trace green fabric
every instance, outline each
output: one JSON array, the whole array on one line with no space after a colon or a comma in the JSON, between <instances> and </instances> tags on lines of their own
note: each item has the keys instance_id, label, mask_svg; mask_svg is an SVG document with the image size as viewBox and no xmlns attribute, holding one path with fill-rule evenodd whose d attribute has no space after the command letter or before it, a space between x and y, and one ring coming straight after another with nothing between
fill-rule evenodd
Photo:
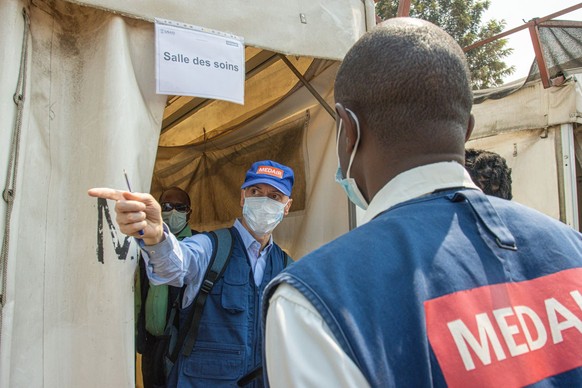
<instances>
[{"instance_id":1,"label":"green fabric","mask_svg":"<svg viewBox=\"0 0 582 388\"><path fill-rule=\"evenodd\" d=\"M145 304L145 322L146 330L151 334L155 336L163 335L166 324L166 320L168 309L168 295L169 291L167 285L153 285L150 283ZM179 240L192 236L192 231L188 225L175 237Z\"/></svg>"},{"instance_id":2,"label":"green fabric","mask_svg":"<svg viewBox=\"0 0 582 388\"><path fill-rule=\"evenodd\" d=\"M192 231L188 225L187 224L177 236L176 234L176 238L180 241L187 237L193 236L192 235Z\"/></svg>"},{"instance_id":3,"label":"green fabric","mask_svg":"<svg viewBox=\"0 0 582 388\"><path fill-rule=\"evenodd\" d=\"M163 334L165 328L168 305L168 285L154 285L150 284L146 300L145 311L145 321L146 329L151 335L159 336Z\"/></svg>"}]
</instances>

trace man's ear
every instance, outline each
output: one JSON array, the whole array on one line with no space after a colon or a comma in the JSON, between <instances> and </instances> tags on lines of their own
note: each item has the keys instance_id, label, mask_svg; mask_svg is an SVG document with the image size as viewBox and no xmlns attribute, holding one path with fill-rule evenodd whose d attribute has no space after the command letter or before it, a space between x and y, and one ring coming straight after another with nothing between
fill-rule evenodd
<instances>
[{"instance_id":1,"label":"man's ear","mask_svg":"<svg viewBox=\"0 0 582 388\"><path fill-rule=\"evenodd\" d=\"M345 144L346 148L346 154L351 155L354 147L357 136L357 131L355 123L350 115L341 103L336 103L335 107L337 112L338 120L342 120L342 133L337 135L344 136L346 140Z\"/></svg>"},{"instance_id":2,"label":"man's ear","mask_svg":"<svg viewBox=\"0 0 582 388\"><path fill-rule=\"evenodd\" d=\"M287 204L284 209L284 216L286 216L289 212L291 205L291 204L293 200L291 199L289 199Z\"/></svg>"},{"instance_id":3,"label":"man's ear","mask_svg":"<svg viewBox=\"0 0 582 388\"><path fill-rule=\"evenodd\" d=\"M470 114L469 120L466 133L465 142L466 142L469 140L473 130L474 129L475 121L473 114Z\"/></svg>"},{"instance_id":4,"label":"man's ear","mask_svg":"<svg viewBox=\"0 0 582 388\"><path fill-rule=\"evenodd\" d=\"M240 203L241 209L244 205L245 193L245 190L243 189L241 189Z\"/></svg>"}]
</instances>

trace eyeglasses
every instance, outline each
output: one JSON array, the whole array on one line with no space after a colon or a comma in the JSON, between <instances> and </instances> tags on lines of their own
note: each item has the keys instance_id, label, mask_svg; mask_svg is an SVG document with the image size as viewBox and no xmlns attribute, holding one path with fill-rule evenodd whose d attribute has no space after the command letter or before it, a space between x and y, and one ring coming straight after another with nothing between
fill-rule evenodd
<instances>
[{"instance_id":1,"label":"eyeglasses","mask_svg":"<svg viewBox=\"0 0 582 388\"><path fill-rule=\"evenodd\" d=\"M189 205L178 203L164 202L160 204L161 206L162 211L170 211L174 209L180 212L187 213L190 209Z\"/></svg>"}]
</instances>

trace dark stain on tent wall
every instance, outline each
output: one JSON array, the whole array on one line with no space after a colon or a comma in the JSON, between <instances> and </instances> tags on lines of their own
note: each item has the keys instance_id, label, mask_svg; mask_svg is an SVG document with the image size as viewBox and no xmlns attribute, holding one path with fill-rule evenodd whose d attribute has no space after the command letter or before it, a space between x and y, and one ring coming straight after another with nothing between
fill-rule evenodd
<instances>
[{"instance_id":1,"label":"dark stain on tent wall","mask_svg":"<svg viewBox=\"0 0 582 388\"><path fill-rule=\"evenodd\" d=\"M104 238L103 234L104 228L103 221L103 217L105 217L110 233L115 252L119 260L126 260L131 242L131 237L124 236L123 244L121 244L118 237L117 230L112 220L107 200L102 198L97 199L98 207L97 205L98 213L97 238L97 257L98 261L104 264ZM131 256L131 260L133 260L135 256Z\"/></svg>"}]
</instances>

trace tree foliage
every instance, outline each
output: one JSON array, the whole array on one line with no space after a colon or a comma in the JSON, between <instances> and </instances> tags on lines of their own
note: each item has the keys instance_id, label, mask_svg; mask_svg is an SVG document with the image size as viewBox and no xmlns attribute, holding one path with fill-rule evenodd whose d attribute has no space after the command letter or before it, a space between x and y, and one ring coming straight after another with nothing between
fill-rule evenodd
<instances>
[{"instance_id":1,"label":"tree foliage","mask_svg":"<svg viewBox=\"0 0 582 388\"><path fill-rule=\"evenodd\" d=\"M482 20L483 14L490 6L490 0L411 0L410 16L430 21L444 29L463 47L493 36L502 32L505 27L505 19L498 20L494 19L484 22ZM506 47L507 39L499 39L480 47L467 52L467 58L472 77L472 83L473 89L480 89L502 85L504 77L512 74L515 70L513 66L508 67L503 59L512 53L513 49ZM376 12L381 19L385 20L397 16L399 0L379 0L376 4Z\"/></svg>"}]
</instances>

